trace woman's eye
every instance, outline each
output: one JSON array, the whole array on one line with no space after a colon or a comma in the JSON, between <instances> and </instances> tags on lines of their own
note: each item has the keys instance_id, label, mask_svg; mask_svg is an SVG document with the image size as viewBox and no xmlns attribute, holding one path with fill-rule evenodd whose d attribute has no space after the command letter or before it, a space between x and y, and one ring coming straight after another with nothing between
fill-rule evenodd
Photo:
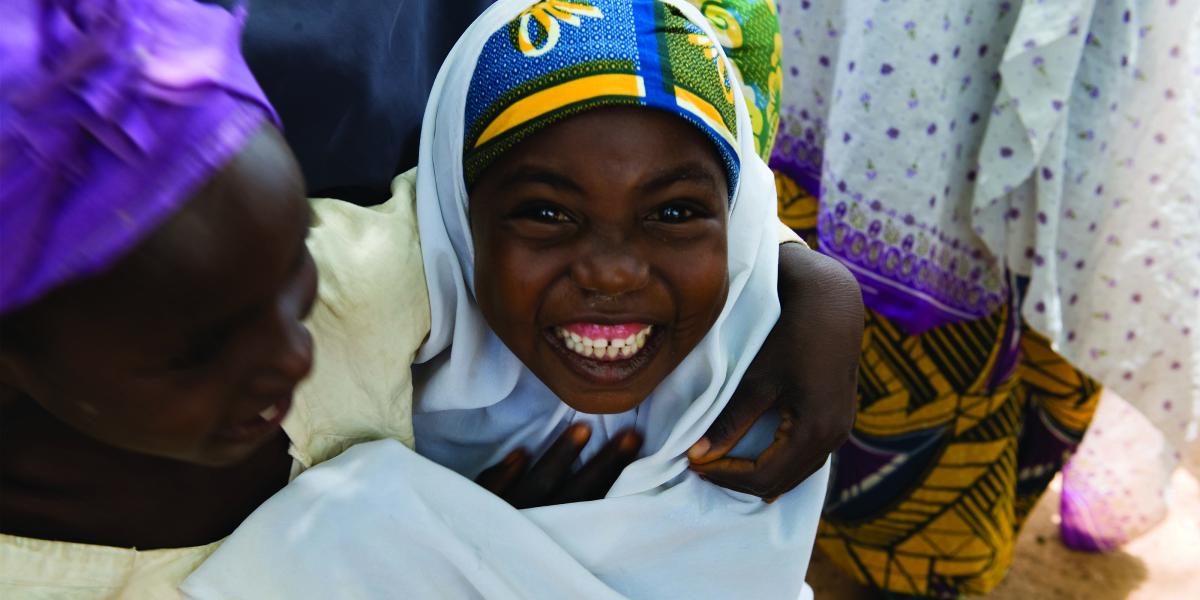
<instances>
[{"instance_id":1,"label":"woman's eye","mask_svg":"<svg viewBox=\"0 0 1200 600\"><path fill-rule=\"evenodd\" d=\"M193 342L184 352L170 359L170 367L176 370L187 370L202 367L211 363L221 354L228 339L228 331L215 331Z\"/></svg>"}]
</instances>

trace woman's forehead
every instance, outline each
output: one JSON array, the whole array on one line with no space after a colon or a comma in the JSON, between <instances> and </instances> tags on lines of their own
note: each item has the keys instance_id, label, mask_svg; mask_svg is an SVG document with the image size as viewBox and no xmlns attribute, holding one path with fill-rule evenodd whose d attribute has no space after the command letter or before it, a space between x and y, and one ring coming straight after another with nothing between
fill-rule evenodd
<instances>
[{"instance_id":1,"label":"woman's forehead","mask_svg":"<svg viewBox=\"0 0 1200 600\"><path fill-rule=\"evenodd\" d=\"M185 205L108 272L66 291L69 303L88 308L85 312L144 322L168 329L187 328L191 323L214 318L268 296L284 281L306 237L310 214L298 171L277 133L265 129L185 204Z\"/></svg>"}]
</instances>

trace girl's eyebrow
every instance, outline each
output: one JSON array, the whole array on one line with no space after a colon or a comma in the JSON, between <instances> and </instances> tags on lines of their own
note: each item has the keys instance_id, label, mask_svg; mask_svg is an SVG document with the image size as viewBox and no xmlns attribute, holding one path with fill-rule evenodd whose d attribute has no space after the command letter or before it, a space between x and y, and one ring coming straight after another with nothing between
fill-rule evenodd
<instances>
[{"instance_id":1,"label":"girl's eyebrow","mask_svg":"<svg viewBox=\"0 0 1200 600\"><path fill-rule=\"evenodd\" d=\"M582 188L569 177L558 172L544 167L532 165L521 165L516 167L502 179L499 185L503 187L528 183L536 183L567 191L582 193Z\"/></svg>"},{"instance_id":2,"label":"girl's eyebrow","mask_svg":"<svg viewBox=\"0 0 1200 600\"><path fill-rule=\"evenodd\" d=\"M650 192L659 191L679 182L693 182L716 189L720 187L716 177L708 167L702 163L693 161L672 167L657 174L638 187L644 192Z\"/></svg>"}]
</instances>

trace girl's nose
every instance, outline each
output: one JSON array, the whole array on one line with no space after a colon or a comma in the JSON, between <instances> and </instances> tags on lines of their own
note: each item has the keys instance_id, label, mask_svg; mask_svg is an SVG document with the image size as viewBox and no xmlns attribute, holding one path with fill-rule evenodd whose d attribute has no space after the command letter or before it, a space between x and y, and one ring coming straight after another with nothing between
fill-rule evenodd
<instances>
[{"instance_id":1,"label":"girl's nose","mask_svg":"<svg viewBox=\"0 0 1200 600\"><path fill-rule=\"evenodd\" d=\"M640 290L648 284L650 268L648 263L638 251L622 240L605 240L595 243L589 251L572 265L571 276L575 284L586 291L607 296L616 296Z\"/></svg>"}]
</instances>

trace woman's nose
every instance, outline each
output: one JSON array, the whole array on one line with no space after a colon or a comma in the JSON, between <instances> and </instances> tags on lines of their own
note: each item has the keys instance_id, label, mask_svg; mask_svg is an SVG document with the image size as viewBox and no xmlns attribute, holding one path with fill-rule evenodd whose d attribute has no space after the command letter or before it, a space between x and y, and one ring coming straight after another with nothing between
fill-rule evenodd
<instances>
[{"instance_id":1,"label":"woman's nose","mask_svg":"<svg viewBox=\"0 0 1200 600\"><path fill-rule=\"evenodd\" d=\"M270 343L264 345L266 350L250 381L251 392L256 395L277 395L291 393L297 384L310 373L313 363L313 343L311 334L295 314L277 316L269 329Z\"/></svg>"},{"instance_id":2,"label":"woman's nose","mask_svg":"<svg viewBox=\"0 0 1200 600\"><path fill-rule=\"evenodd\" d=\"M576 285L589 292L600 295L615 296L640 290L648 284L650 268L648 263L640 253L624 240L599 240L583 255L572 266L571 276Z\"/></svg>"}]
</instances>

